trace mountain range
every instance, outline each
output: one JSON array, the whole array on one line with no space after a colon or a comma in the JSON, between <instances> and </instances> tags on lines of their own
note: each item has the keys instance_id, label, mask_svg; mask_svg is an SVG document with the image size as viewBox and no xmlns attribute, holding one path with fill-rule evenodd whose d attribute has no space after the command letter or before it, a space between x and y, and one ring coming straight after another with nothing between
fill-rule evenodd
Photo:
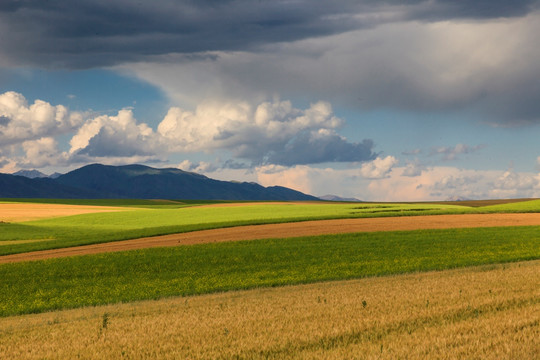
<instances>
[{"instance_id":1,"label":"mountain range","mask_svg":"<svg viewBox=\"0 0 540 360\"><path fill-rule=\"evenodd\" d=\"M22 176L33 179L36 178L43 178L50 177L45 174L37 170L20 170L12 174L13 175Z\"/></svg>"},{"instance_id":2,"label":"mountain range","mask_svg":"<svg viewBox=\"0 0 540 360\"><path fill-rule=\"evenodd\" d=\"M245 182L222 181L209 178L203 175L172 168L159 169L141 165L112 166L97 164L92 164L52 178L37 172L22 173L18 175L12 174L0 174L0 198L121 198L144 199L175 199L224 200L318 200L318 198L284 187L278 186L264 187L256 183Z\"/></svg>"}]
</instances>

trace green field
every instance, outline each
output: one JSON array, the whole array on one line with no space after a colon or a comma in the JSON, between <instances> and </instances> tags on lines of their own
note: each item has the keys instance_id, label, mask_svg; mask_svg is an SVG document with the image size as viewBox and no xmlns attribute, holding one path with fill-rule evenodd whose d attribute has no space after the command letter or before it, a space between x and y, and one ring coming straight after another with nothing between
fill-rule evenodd
<instances>
[{"instance_id":1,"label":"green field","mask_svg":"<svg viewBox=\"0 0 540 360\"><path fill-rule=\"evenodd\" d=\"M256 204L239 207L198 207L199 202L168 202L152 200L44 200L40 202L130 207L126 212L88 214L18 223L0 223L0 255L4 255L31 251L66 247L142 237L251 224L260 224L312 220L364 217L403 216L449 214L512 212L540 212L540 200L529 201L480 207L474 207L440 204L382 204L360 203L268 204Z\"/></svg>"},{"instance_id":2,"label":"green field","mask_svg":"<svg viewBox=\"0 0 540 360\"><path fill-rule=\"evenodd\" d=\"M174 205L158 205L152 206L143 201L144 208L130 208L122 212L88 214L16 223L0 223L0 255L4 255L29 251L58 248L142 237L184 232L190 231L243 225L277 223L297 221L365 217L428 215L437 214L477 212L479 209L452 205L428 204L345 204L341 203L285 204L256 204L237 207L197 207L192 203L187 207L178 208ZM107 199L102 205L110 206L119 204ZM17 240L41 240L33 242L12 243ZM135 203L127 202L131 207Z\"/></svg>"},{"instance_id":3,"label":"green field","mask_svg":"<svg viewBox=\"0 0 540 360\"><path fill-rule=\"evenodd\" d=\"M534 259L540 258L540 232L538 227L464 229L367 233L268 240L263 240L151 249L0 265L0 316L39 312L58 309L185 295L190 295L237 289L285 285L432 270L440 270L475 265Z\"/></svg>"}]
</instances>

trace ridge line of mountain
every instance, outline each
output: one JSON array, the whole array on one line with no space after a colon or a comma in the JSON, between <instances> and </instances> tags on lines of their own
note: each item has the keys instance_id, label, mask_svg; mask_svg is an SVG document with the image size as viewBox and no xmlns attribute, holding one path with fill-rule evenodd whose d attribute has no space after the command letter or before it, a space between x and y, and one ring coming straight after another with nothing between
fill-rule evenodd
<instances>
[{"instance_id":1,"label":"ridge line of mountain","mask_svg":"<svg viewBox=\"0 0 540 360\"><path fill-rule=\"evenodd\" d=\"M289 188L278 186L265 187L257 183L228 181L212 179L203 175L174 168L155 168L139 164L117 166L98 164L90 164L53 178L40 176L37 172L30 171L26 174L34 177L25 176L25 173L15 174L0 174L0 198L86 198L90 199L103 198L161 199L236 200L320 200L315 197Z\"/></svg>"}]
</instances>

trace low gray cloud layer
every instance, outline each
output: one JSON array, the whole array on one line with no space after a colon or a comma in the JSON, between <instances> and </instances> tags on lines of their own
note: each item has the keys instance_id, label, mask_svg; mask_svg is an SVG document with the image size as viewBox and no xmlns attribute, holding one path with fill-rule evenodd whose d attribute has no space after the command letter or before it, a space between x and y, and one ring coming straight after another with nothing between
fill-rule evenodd
<instances>
[{"instance_id":1,"label":"low gray cloud layer","mask_svg":"<svg viewBox=\"0 0 540 360\"><path fill-rule=\"evenodd\" d=\"M300 164L313 164L327 162L360 162L374 159L377 155L373 151L374 146L373 141L367 139L359 143L350 143L344 138L332 132L321 131L319 132L304 132L299 134L292 139L281 149L269 152L266 158L266 163L290 166Z\"/></svg>"},{"instance_id":2,"label":"low gray cloud layer","mask_svg":"<svg viewBox=\"0 0 540 360\"><path fill-rule=\"evenodd\" d=\"M0 3L0 45L4 59L12 63L49 67L87 68L118 64L128 61L137 61L154 56L173 53L190 54L212 51L248 50L269 44L287 42L339 33L360 28L369 28L385 23L410 20L429 21L460 19L479 19L522 16L537 7L537 1L522 0L509 2L501 0L453 1L444 0L432 1L411 0L407 1L301 0L296 1L270 0L255 1L249 0L199 0L157 0L153 1L107 0L78 0L74 1L52 0L5 0Z\"/></svg>"},{"instance_id":3,"label":"low gray cloud layer","mask_svg":"<svg viewBox=\"0 0 540 360\"><path fill-rule=\"evenodd\" d=\"M430 152L430 156L437 155L442 155L442 160L448 161L451 160L455 160L460 155L473 153L485 148L485 145L480 145L472 146L465 144L458 144L453 147L440 147L432 148Z\"/></svg>"}]
</instances>

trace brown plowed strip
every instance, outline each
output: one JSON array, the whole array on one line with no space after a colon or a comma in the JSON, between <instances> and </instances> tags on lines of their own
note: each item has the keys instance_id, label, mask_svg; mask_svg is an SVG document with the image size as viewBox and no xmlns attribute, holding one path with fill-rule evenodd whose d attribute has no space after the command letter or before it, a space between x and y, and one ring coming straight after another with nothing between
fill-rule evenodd
<instances>
[{"instance_id":1,"label":"brown plowed strip","mask_svg":"<svg viewBox=\"0 0 540 360\"><path fill-rule=\"evenodd\" d=\"M287 238L291 237L330 234L403 230L436 229L509 226L517 226L540 225L540 213L531 214L478 214L422 216L325 220L290 223L246 226L208 230L143 238L67 248L31 252L4 256L0 256L0 263L27 261L91 254L156 247L163 247L232 241L272 238Z\"/></svg>"}]
</instances>

